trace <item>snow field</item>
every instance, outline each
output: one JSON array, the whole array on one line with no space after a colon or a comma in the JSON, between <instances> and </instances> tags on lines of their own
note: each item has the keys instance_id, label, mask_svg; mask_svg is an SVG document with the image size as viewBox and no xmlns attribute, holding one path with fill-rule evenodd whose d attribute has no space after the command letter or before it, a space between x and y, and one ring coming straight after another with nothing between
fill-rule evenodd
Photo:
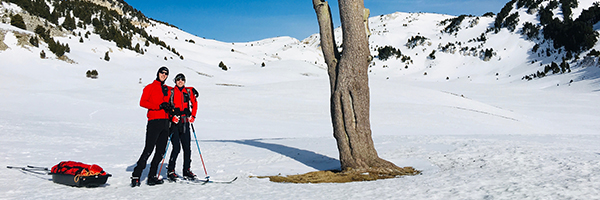
<instances>
[{"instance_id":1,"label":"snow field","mask_svg":"<svg viewBox=\"0 0 600 200\"><path fill-rule=\"evenodd\" d=\"M400 166L411 166L423 171L422 175L377 181L339 184L281 184L249 176L288 175L339 168L338 155L329 117L329 82L315 37L300 41L286 36L245 43L227 43L203 39L160 24L149 28L148 32L171 45L186 58L182 60L152 44L143 55L120 49L93 34L81 44L76 37L59 39L70 44L71 53L67 54L77 64L69 64L52 57L43 60L39 58L39 50L50 52L47 48L19 47L15 33L25 31L0 23L0 29L7 30L4 41L10 49L0 52L0 137L0 165L24 166L29 165L50 167L66 159L97 164L113 175L103 188L74 188L52 183L49 176L32 175L4 168L0 170L0 199L132 199L136 198L231 199L576 199L599 199L600 121L600 95L598 91L598 67L579 67L569 74L552 76L528 82L520 80L522 76L539 70L539 63L529 64L534 56L527 51L533 44L505 30L491 37L485 48L493 47L498 56L487 63L476 57L439 52L435 61L422 59L438 45L477 37L492 19L481 18L478 26L461 31L457 36L439 34L434 23L450 17L444 15L396 13L384 16L388 21L378 21L379 16L371 18L372 44L398 46L416 62L407 69L397 60L377 61L370 74L371 102L371 123L375 145L380 156ZM143 147L147 111L138 105L143 86L153 81L160 65L169 66L170 76L166 84L173 85L172 78L178 73L185 73L188 85L200 90L198 118L194 125L208 173L215 180L239 179L230 185L208 184L204 186L172 183L152 187L145 185L147 169L144 174L142 187L131 189L129 177ZM408 50L404 45L407 39L419 33L431 39L432 45ZM194 141L192 141L192 170L202 178L204 174ZM85 72L92 69L99 70L99 79L85 79ZM217 67L221 60L229 67L227 72ZM112 60L107 62L102 59L107 50ZM182 161L180 154L176 170L180 174ZM184 42L192 38L196 43Z\"/></svg>"}]
</instances>

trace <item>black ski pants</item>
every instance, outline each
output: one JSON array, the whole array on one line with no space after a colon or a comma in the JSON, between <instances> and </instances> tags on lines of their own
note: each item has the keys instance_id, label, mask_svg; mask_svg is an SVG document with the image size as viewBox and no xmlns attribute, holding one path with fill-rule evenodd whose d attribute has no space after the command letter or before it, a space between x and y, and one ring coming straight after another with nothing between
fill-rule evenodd
<instances>
[{"instance_id":1,"label":"black ski pants","mask_svg":"<svg viewBox=\"0 0 600 200\"><path fill-rule=\"evenodd\" d=\"M147 177L152 177L157 176L157 170L160 163L165 153L169 135L169 130L170 122L166 119L157 119L148 121L146 132L145 145L142 153L132 174L133 177L140 177L143 171L146 166L146 163L155 148L154 156L151 162L150 170Z\"/></svg>"},{"instance_id":2,"label":"black ski pants","mask_svg":"<svg viewBox=\"0 0 600 200\"><path fill-rule=\"evenodd\" d=\"M168 166L169 171L174 171L175 169L177 157L180 152L181 148L183 148L183 171L188 170L191 166L191 145L190 126L189 122L180 122L182 123L172 125L171 130L172 135L171 138L171 142L173 146Z\"/></svg>"}]
</instances>

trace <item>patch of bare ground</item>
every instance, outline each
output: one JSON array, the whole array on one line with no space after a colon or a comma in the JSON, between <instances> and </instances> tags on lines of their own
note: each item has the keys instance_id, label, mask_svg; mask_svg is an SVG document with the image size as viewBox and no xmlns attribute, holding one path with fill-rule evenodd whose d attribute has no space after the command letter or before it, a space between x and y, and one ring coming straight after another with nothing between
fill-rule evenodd
<instances>
[{"instance_id":1,"label":"patch of bare ground","mask_svg":"<svg viewBox=\"0 0 600 200\"><path fill-rule=\"evenodd\" d=\"M70 64L76 64L78 63L69 58L65 55L61 55L63 56L58 57L58 59L66 62Z\"/></svg>"},{"instance_id":2,"label":"patch of bare ground","mask_svg":"<svg viewBox=\"0 0 600 200\"><path fill-rule=\"evenodd\" d=\"M405 167L396 169L372 168L359 170L351 169L347 169L343 171L316 171L298 175L278 176L252 176L250 177L263 178L269 178L269 180L273 182L292 183L342 183L362 181L371 181L381 179L397 178L402 176L415 175L421 174L421 172L411 167Z\"/></svg>"},{"instance_id":3,"label":"patch of bare ground","mask_svg":"<svg viewBox=\"0 0 600 200\"><path fill-rule=\"evenodd\" d=\"M6 31L4 31L0 30L0 51L3 51L9 48L8 47L4 42L4 38L5 38Z\"/></svg>"}]
</instances>

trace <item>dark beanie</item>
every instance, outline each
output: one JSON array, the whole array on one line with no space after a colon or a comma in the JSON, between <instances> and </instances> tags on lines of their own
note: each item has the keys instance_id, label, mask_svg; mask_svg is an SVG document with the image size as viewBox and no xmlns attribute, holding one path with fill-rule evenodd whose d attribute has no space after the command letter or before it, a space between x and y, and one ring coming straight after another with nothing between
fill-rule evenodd
<instances>
[{"instance_id":1,"label":"dark beanie","mask_svg":"<svg viewBox=\"0 0 600 200\"><path fill-rule=\"evenodd\" d=\"M182 73L178 73L180 74L177 74L173 80L175 83L176 83L178 79L183 79L185 82L185 75Z\"/></svg>"},{"instance_id":2,"label":"dark beanie","mask_svg":"<svg viewBox=\"0 0 600 200\"><path fill-rule=\"evenodd\" d=\"M157 76L158 76L160 72L165 71L166 71L166 72L168 76L169 70L166 66L161 66L157 72Z\"/></svg>"},{"instance_id":3,"label":"dark beanie","mask_svg":"<svg viewBox=\"0 0 600 200\"><path fill-rule=\"evenodd\" d=\"M156 76L156 80L160 81L159 76L160 73L164 71L165 71L168 76L169 72L169 69L165 66L161 66L157 72Z\"/></svg>"}]
</instances>

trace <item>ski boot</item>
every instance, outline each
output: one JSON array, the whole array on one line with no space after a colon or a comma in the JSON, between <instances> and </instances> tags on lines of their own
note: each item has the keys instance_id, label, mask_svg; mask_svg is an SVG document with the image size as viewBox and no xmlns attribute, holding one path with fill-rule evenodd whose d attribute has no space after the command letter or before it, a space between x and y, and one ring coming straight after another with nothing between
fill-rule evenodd
<instances>
[{"instance_id":1,"label":"ski boot","mask_svg":"<svg viewBox=\"0 0 600 200\"><path fill-rule=\"evenodd\" d=\"M157 176L152 176L154 177L148 177L147 184L151 186L157 185L158 184L163 184L164 182L163 180L158 178Z\"/></svg>"},{"instance_id":2,"label":"ski boot","mask_svg":"<svg viewBox=\"0 0 600 200\"><path fill-rule=\"evenodd\" d=\"M167 175L169 183L170 182L176 182L178 177L178 176L175 172L174 170L168 170Z\"/></svg>"},{"instance_id":3,"label":"ski boot","mask_svg":"<svg viewBox=\"0 0 600 200\"><path fill-rule=\"evenodd\" d=\"M134 187L138 187L140 186L140 182L139 177L131 177L131 185L129 186Z\"/></svg>"},{"instance_id":4,"label":"ski boot","mask_svg":"<svg viewBox=\"0 0 600 200\"><path fill-rule=\"evenodd\" d=\"M183 171L183 177L188 180L196 180L197 177L196 176L193 172L192 174L192 171L188 169L187 169Z\"/></svg>"}]
</instances>

